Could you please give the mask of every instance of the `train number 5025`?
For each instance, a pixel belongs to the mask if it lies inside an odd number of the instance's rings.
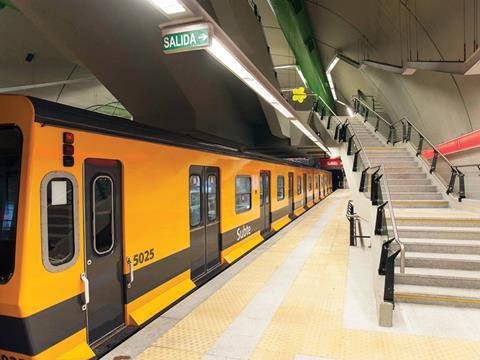
[[[154,259],[155,255],[154,253],[154,249],[150,249],[134,255],[133,260],[133,265],[136,266],[145,262],[148,262]]]

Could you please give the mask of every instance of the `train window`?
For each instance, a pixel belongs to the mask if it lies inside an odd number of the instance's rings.
[[[285,197],[285,183],[284,176],[277,176],[277,200],[283,200]]]
[[[312,176],[308,176],[308,191],[311,191],[312,189]]]
[[[217,218],[217,177],[214,175],[209,175],[207,181],[207,213],[208,221],[212,222],[216,220]]]
[[[41,209],[42,231],[42,243],[43,263],[46,269],[53,272],[61,271],[72,265],[78,256],[79,249],[78,242],[78,197],[77,184],[75,179],[71,174],[58,172],[53,172],[46,175],[42,181],[41,190]]]
[[[251,178],[248,176],[237,176],[235,184],[235,204],[236,212],[239,213],[247,211],[251,208]]]
[[[5,283],[10,279],[13,274],[14,268],[16,233],[20,174],[22,135],[19,129],[14,127],[2,127],[0,131],[0,224],[0,283]]]
[[[302,192],[302,185],[301,176],[297,176],[297,195],[300,195]]]
[[[201,206],[201,177],[198,175],[191,175],[190,178],[190,226],[193,227],[197,226],[201,224],[201,217],[202,213]]]
[[[319,189],[319,175],[316,175],[315,178],[315,189]]]
[[[93,248],[97,254],[102,255],[109,253],[114,248],[114,209],[113,182],[111,178],[107,176],[100,176],[95,179],[93,184],[94,188],[93,195],[93,233],[94,237],[93,242]]]

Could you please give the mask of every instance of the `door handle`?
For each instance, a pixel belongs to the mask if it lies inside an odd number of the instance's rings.
[[[81,273],[80,277],[84,285],[85,302],[84,303],[82,306],[82,311],[86,311],[87,309],[87,305],[89,304],[90,300],[89,285],[89,281],[85,273]]]
[[[127,257],[126,261],[130,268],[129,271],[129,280],[127,286],[129,288],[131,288],[134,281],[134,265],[130,258],[131,257]]]

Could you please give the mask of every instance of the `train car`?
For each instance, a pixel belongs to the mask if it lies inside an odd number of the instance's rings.
[[[142,325],[191,292],[199,285],[245,254],[330,193],[331,173],[292,163],[197,142],[127,120],[105,116],[37,99],[0,95],[0,206],[1,216],[0,255],[0,359],[87,359],[95,356],[106,342]]]

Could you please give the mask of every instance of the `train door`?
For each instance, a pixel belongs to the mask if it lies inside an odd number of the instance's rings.
[[[191,257],[191,275],[192,279],[197,279],[205,275],[215,268],[220,265],[220,213],[219,209],[220,205],[219,168],[215,167],[193,166],[190,169],[189,185],[190,213],[190,235]]]
[[[307,187],[307,175],[305,172],[303,175],[303,181],[304,199],[304,206],[307,207],[307,198],[308,194]]]
[[[122,174],[122,165],[118,160],[95,159],[86,159],[84,165],[84,193],[85,215],[85,275],[88,280],[89,298],[89,303],[86,310],[87,315],[88,344],[94,344],[112,334],[118,329],[124,326],[124,303],[123,258]]]
[[[289,211],[290,215],[293,215],[294,213],[295,208],[294,199],[294,174],[293,172],[289,172],[288,175],[288,195],[289,207]]]
[[[260,171],[260,211],[261,225],[262,229],[261,232],[262,234],[270,232],[271,227],[271,216],[270,212],[271,210],[270,191],[270,171]]]

